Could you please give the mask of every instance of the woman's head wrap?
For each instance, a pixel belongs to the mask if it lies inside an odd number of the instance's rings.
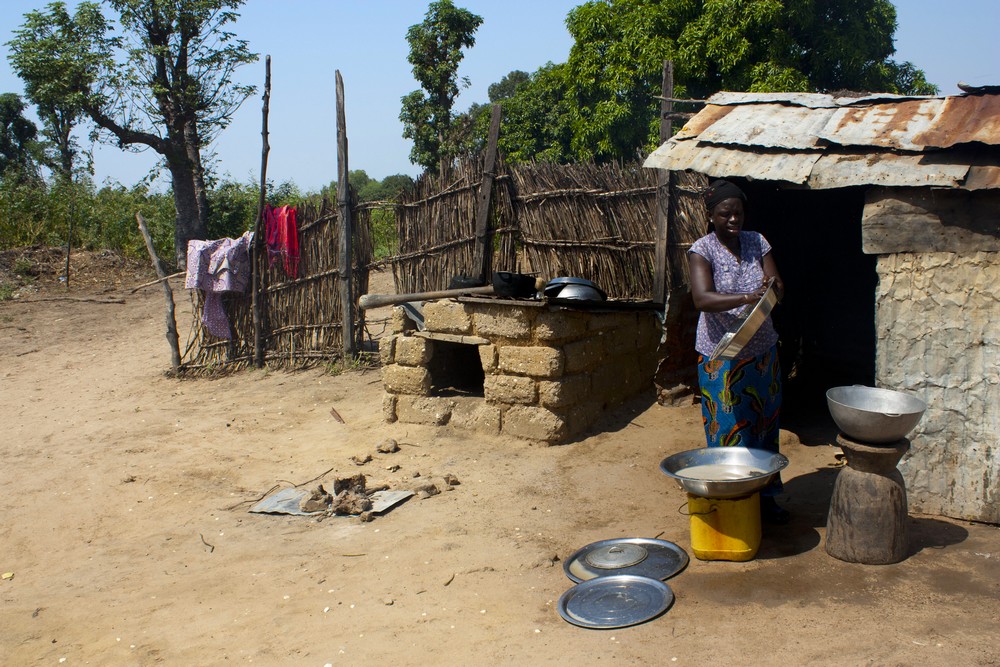
[[[705,203],[709,210],[713,209],[716,205],[727,199],[737,198],[746,203],[746,196],[740,188],[731,182],[724,180],[718,180],[711,183],[704,194]]]

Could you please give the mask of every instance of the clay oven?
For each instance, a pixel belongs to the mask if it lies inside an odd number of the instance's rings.
[[[384,410],[388,422],[449,424],[476,431],[554,443],[562,442],[590,427],[603,413],[652,386],[661,328],[656,312],[641,308],[631,309],[625,304],[579,307],[552,306],[542,301],[465,298],[427,302],[423,307],[424,329],[419,331],[401,308],[394,309],[392,334],[380,341],[385,391]]]

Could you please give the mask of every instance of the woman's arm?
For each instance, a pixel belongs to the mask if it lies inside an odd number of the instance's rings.
[[[778,300],[781,301],[784,296],[784,286],[773,257],[773,253],[769,252],[762,259],[765,285],[770,278],[775,278],[775,290]]]
[[[754,303],[762,296],[764,290],[758,290],[760,294],[755,293],[739,294],[725,294],[715,291],[714,281],[710,262],[703,256],[693,252],[688,254],[692,293],[695,307],[700,311],[709,312],[722,312]]]

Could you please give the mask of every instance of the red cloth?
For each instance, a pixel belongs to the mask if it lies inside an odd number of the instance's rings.
[[[300,257],[297,230],[297,215],[296,208],[292,206],[285,206],[276,208],[266,204],[265,209],[265,236],[268,249],[269,266],[273,266],[280,256],[283,261],[283,267],[286,274],[291,277],[297,277]]]

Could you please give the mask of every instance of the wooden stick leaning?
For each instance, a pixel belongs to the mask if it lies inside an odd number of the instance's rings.
[[[165,299],[167,304],[166,323],[167,328],[166,337],[171,347],[172,368],[175,372],[179,369],[181,361],[179,347],[179,339],[176,326],[175,313],[175,305],[172,294],[172,290],[157,255],[150,235],[144,219],[140,212],[136,212],[136,218],[139,229],[144,239],[150,257],[164,290]]]

